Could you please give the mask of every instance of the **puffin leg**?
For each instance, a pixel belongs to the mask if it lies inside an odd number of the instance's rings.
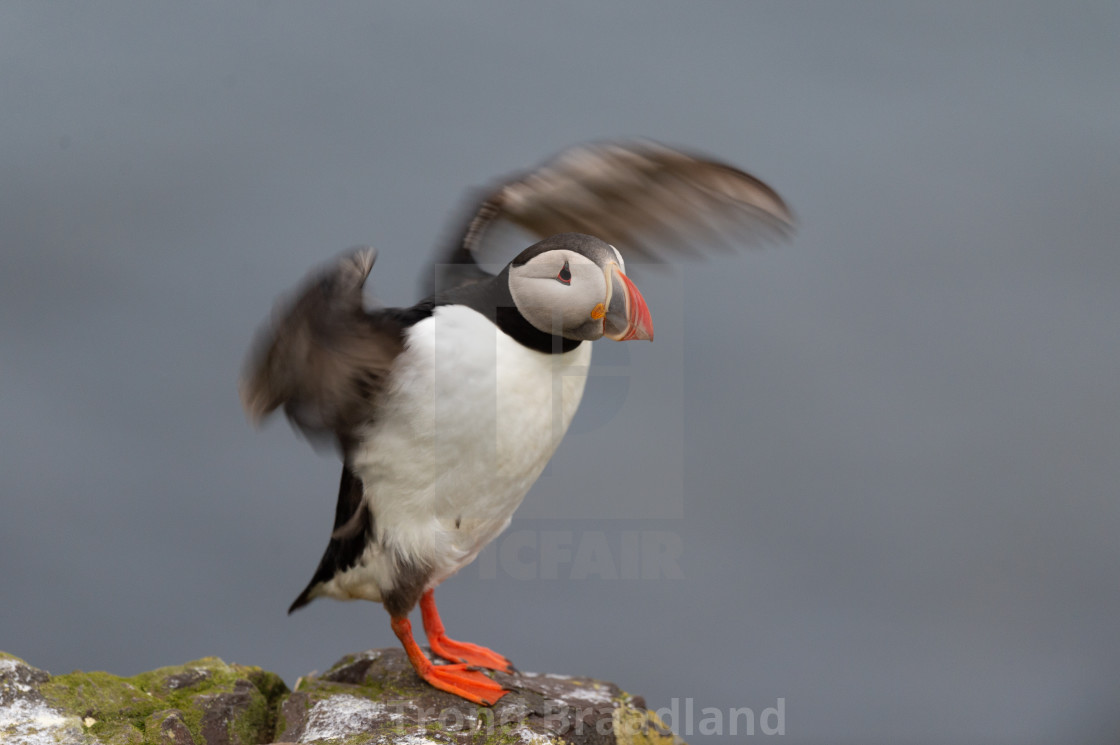
[[[413,638],[410,621],[405,617],[391,617],[391,623],[393,630],[402,644],[412,665],[421,678],[433,686],[461,697],[474,703],[491,706],[509,691],[479,671],[471,669],[465,664],[434,665],[424,654]]]
[[[514,668],[507,658],[485,647],[465,642],[460,642],[447,637],[435,603],[433,589],[427,589],[420,599],[423,626],[432,652],[442,658],[450,661],[510,673],[514,673]]]

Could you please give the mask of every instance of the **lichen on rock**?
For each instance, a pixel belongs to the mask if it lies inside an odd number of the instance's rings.
[[[13,701],[7,706],[7,694],[0,695],[0,734],[6,742],[49,743],[106,743],[117,745],[173,744],[178,745],[254,745],[272,740],[278,703],[287,688],[279,677],[255,667],[227,664],[216,658],[208,658],[178,666],[162,668],[127,678],[103,672],[76,672],[52,676],[8,655],[0,659],[0,689],[11,695]]]
[[[84,734],[82,721],[79,717],[49,703],[38,688],[51,677],[45,672],[32,667],[18,658],[0,651],[0,741],[33,745],[52,745],[59,742],[74,743],[95,742]]]
[[[75,672],[55,677],[0,652],[0,741],[32,745],[111,743],[115,745],[253,745],[260,743],[340,743],[354,745],[682,745],[642,702],[609,683],[569,676],[523,673],[493,675],[511,691],[492,707],[478,706],[429,686],[418,677],[401,650],[391,649],[349,654],[321,675],[302,677],[290,693],[280,677],[251,666],[229,665],[214,657],[125,678],[101,672]]]
[[[496,679],[512,691],[492,707],[478,706],[427,685],[417,677],[401,649],[372,650],[345,657],[320,676],[304,678],[282,705],[284,728],[277,731],[277,738],[288,743],[343,742],[353,745],[553,745],[671,745],[681,742],[647,709],[640,698],[630,696],[612,684],[584,678],[533,673],[493,674]]]

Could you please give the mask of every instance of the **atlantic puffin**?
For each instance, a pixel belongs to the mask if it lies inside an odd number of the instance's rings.
[[[362,289],[376,259],[373,249],[353,250],[314,274],[279,306],[250,351],[240,389],[247,414],[257,423],[279,407],[307,438],[335,444],[343,460],[335,518],[327,547],[309,584],[292,603],[289,613],[320,597],[382,602],[414,669],[429,684],[482,705],[491,705],[509,691],[481,670],[513,671],[508,659],[487,648],[447,638],[432,590],[471,561],[501,532],[559,445],[580,403],[595,340],[653,340],[653,325],[646,301],[626,273],[626,256],[655,261],[695,250],[690,235],[700,235],[699,246],[728,241],[739,245],[788,234],[795,220],[774,189],[737,168],[645,140],[598,143],[569,149],[527,173],[506,180],[481,195],[451,246],[442,253],[427,280],[427,297],[410,308],[366,307]],[[484,271],[482,258],[500,224],[514,225],[539,239],[494,274]],[[431,654],[449,664],[434,664],[414,639],[408,615],[418,603]]]

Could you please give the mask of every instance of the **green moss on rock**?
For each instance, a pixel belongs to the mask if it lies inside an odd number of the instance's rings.
[[[108,745],[144,745],[146,742],[144,730],[126,721],[119,721],[115,722],[100,722],[96,730],[90,728],[89,732],[95,735],[99,741]]]
[[[617,745],[683,745],[683,741],[674,734],[654,712],[625,705],[614,710],[612,726]]]
[[[90,727],[94,734],[100,734],[105,728],[96,726],[111,721],[131,720],[135,723],[141,723],[155,708],[163,708],[155,698],[128,680],[103,672],[86,672],[76,671],[66,675],[54,676],[39,689],[51,705],[85,719],[93,719],[98,723]]]
[[[161,668],[126,678],[102,672],[77,672],[53,677],[40,687],[43,695],[53,707],[78,715],[87,724],[86,731],[100,741],[128,745],[181,739],[185,730],[197,743],[218,741],[247,745],[269,741],[273,735],[279,701],[288,691],[279,676],[256,667],[228,664],[217,658],[208,657],[182,665]],[[176,720],[164,726],[173,713]]]
[[[493,707],[480,707],[438,690],[420,680],[402,650],[372,650],[345,657],[323,674],[308,676],[291,693],[278,676],[255,667],[231,665],[212,657],[127,677],[100,672],[77,672],[53,677],[0,652],[0,710],[33,712],[13,719],[10,731],[0,728],[0,739],[34,734],[37,743],[65,742],[86,745],[253,745],[281,740],[366,745],[398,742],[419,745],[684,745],[646,706],[642,698],[631,696],[612,684],[585,678],[533,673],[493,674],[511,692]]]

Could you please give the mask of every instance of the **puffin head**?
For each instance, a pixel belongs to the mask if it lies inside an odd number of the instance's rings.
[[[508,268],[509,289],[517,309],[530,324],[541,331],[570,339],[592,341],[605,337],[620,341],[635,339],[653,340],[652,319],[643,297],[624,272],[624,260],[613,246],[593,236],[576,233],[564,233],[549,237],[527,248],[512,261]]]

